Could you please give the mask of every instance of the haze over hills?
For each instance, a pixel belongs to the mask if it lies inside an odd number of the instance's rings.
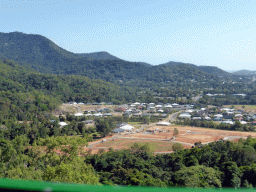
[[[256,75],[256,71],[246,70],[241,70],[233,72],[233,74],[238,75],[250,75],[248,76],[252,75]]]
[[[106,52],[100,52],[76,54],[68,51],[60,47],[47,38],[40,35],[26,34],[19,32],[13,32],[11,33],[0,33],[0,59],[5,59],[5,58],[16,61],[22,65],[26,65],[42,73],[51,73],[68,75],[72,74],[86,76],[96,79],[102,79],[107,81],[114,82],[121,80],[126,82],[135,80],[142,82],[150,81],[151,82],[164,82],[168,81],[173,82],[198,81],[204,81],[208,79],[218,79],[217,76],[226,76],[224,77],[232,76],[231,74],[222,70],[217,67],[207,66],[197,66],[193,64],[187,64],[176,62],[170,62],[163,64],[154,66],[143,62],[129,62],[116,57]]]

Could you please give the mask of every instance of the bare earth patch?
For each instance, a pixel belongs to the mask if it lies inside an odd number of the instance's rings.
[[[207,135],[210,134],[220,136],[235,136],[248,137],[250,134],[252,137],[256,137],[256,132],[243,132],[235,131],[219,130],[207,128],[192,127],[188,126],[183,127],[179,126],[177,126],[177,128],[179,131],[182,130],[194,132],[196,132],[194,133],[201,132],[197,134],[203,134]],[[175,126],[172,127],[175,128]]]
[[[193,144],[196,142],[197,142],[201,141],[202,143],[218,141],[219,140],[224,138],[220,136],[205,135],[203,134],[188,134],[186,135],[176,137],[175,141],[177,141]]]
[[[153,151],[157,152],[168,151],[172,151],[172,148],[173,142],[163,141],[143,141],[139,139],[117,139],[113,141],[106,141],[108,142],[100,143],[93,146],[96,147],[108,147],[106,148],[112,147],[115,149],[128,149],[135,143],[139,143],[137,144],[143,145],[147,143],[152,150]],[[191,146],[186,146],[189,147]]]
[[[157,127],[158,129],[159,130],[154,133],[144,134],[146,133],[138,133],[129,135],[125,135],[122,137],[130,138],[147,139],[158,140],[165,139],[163,140],[168,140],[172,138],[173,136],[173,132],[174,128],[177,128],[179,132],[178,136],[175,136],[175,141],[184,143],[193,144],[200,141],[203,143],[205,143],[217,141],[221,139],[230,138],[230,140],[235,140],[231,138],[234,137],[248,137],[250,134],[252,137],[256,137],[256,133],[254,132],[242,132],[234,131],[220,130],[205,128],[186,126],[178,126],[172,125],[174,126],[170,126],[162,127],[156,126],[150,127],[150,130],[156,130]]]
[[[128,135],[123,135],[123,137],[129,137],[144,138],[162,139],[169,139],[173,137],[173,130],[168,131],[170,132],[161,132],[157,131],[154,133],[148,132],[147,134],[143,133],[139,133]],[[185,131],[179,131],[179,135],[185,134],[187,132]]]

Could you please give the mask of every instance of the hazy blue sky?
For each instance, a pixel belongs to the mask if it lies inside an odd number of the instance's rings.
[[[210,65],[217,66],[226,70],[247,69],[256,70],[256,60],[255,45],[256,35],[256,0],[95,0],[91,1],[81,0],[0,0],[0,32],[9,32],[18,31],[30,34],[40,34],[50,39],[66,50],[76,53],[85,53],[102,51],[106,51],[122,59],[130,61],[141,61],[156,65],[171,61],[176,61],[201,65]]]

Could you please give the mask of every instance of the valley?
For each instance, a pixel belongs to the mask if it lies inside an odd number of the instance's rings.
[[[62,48],[44,36],[15,32],[10,33],[0,33],[0,139],[1,165],[0,176],[4,178],[81,183],[88,183],[110,185],[125,185],[179,187],[185,186],[180,181],[184,179],[186,174],[192,171],[193,177],[198,178],[198,172],[205,177],[212,177],[199,187],[234,187],[231,181],[239,181],[242,186],[256,186],[255,179],[256,121],[256,82],[252,72],[230,73],[213,66],[199,66],[189,63],[176,62],[172,61],[157,65],[152,65],[142,62],[132,62],[123,60],[106,52],[82,53],[73,53]]]
[[[169,110],[175,112],[169,114],[169,117],[159,119],[160,122],[172,122],[172,125],[167,126],[157,125],[158,122],[153,123],[131,122],[127,118],[125,123],[134,127],[135,129],[118,133],[109,133],[109,135],[88,143],[88,147],[85,147],[85,151],[91,154],[97,154],[101,150],[108,151],[110,147],[114,150],[128,149],[135,143],[144,144],[148,144],[153,153],[157,154],[160,153],[173,153],[172,145],[175,143],[180,143],[185,148],[195,147],[196,142],[201,144],[199,145],[204,145],[221,140],[226,141],[236,141],[241,138],[245,139],[249,137],[256,138],[256,132],[248,132],[232,131],[232,129],[227,131],[214,129],[174,124],[178,119],[179,114],[186,112],[187,108],[182,106]],[[86,112],[84,115],[93,119],[94,114],[99,114],[100,111],[104,111],[104,109],[108,109],[108,113],[115,117],[120,117],[125,116],[130,109],[126,108],[124,112],[120,112],[114,111],[125,105],[109,105],[103,104],[99,105],[83,104],[64,104],[59,108],[65,109],[66,112],[72,112],[76,115],[77,113]],[[150,114],[153,116],[155,114],[149,106],[148,110],[143,110],[143,113],[137,111],[131,113],[131,117],[133,114],[143,116],[143,114]],[[174,129],[178,129],[179,134],[174,136]],[[228,110],[227,105],[222,109]],[[96,126],[95,123],[87,126]],[[239,110],[239,106],[233,106]],[[140,104],[136,106],[140,109]],[[219,126],[219,121],[215,123]],[[102,113],[103,117],[104,113]]]

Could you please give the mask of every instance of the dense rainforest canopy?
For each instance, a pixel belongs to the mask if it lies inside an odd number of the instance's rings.
[[[17,136],[12,141],[3,139],[0,140],[1,162],[0,177],[7,178],[33,180],[56,181],[72,183],[104,184],[113,185],[135,185],[139,186],[178,187],[248,187],[255,187],[256,165],[255,151],[256,145],[256,139],[249,138],[245,140],[241,139],[238,143],[227,141],[222,141],[214,142],[204,146],[198,145],[194,148],[190,149],[180,150],[174,153],[162,155],[153,155],[147,145],[141,146],[135,143],[130,149],[125,149],[118,151],[111,149],[107,152],[103,150],[99,151],[98,154],[91,155],[82,151],[84,145],[89,138],[80,139],[69,137],[52,137],[40,140],[30,145],[28,139],[24,136]],[[58,150],[61,153],[57,154]]]
[[[0,112],[0,120],[15,118],[17,120],[32,120],[34,117],[46,112],[50,112],[63,102],[72,101],[90,102],[94,101],[98,102],[105,101],[110,101],[116,103],[123,103],[134,100],[138,97],[136,89],[128,87],[122,87],[100,80],[93,80],[87,77],[77,76],[70,76],[47,74],[42,74],[34,71],[8,60],[0,61]]]

